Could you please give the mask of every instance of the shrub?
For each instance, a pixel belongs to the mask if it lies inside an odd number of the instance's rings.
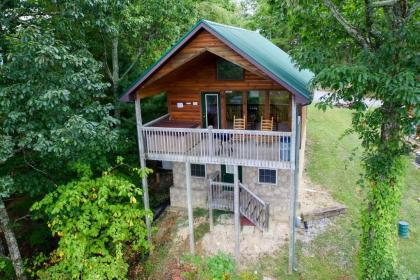
[[[188,255],[183,258],[185,273],[184,271],[183,276],[187,279],[196,280],[194,279],[207,280],[222,280],[233,279],[235,275],[236,268],[235,263],[232,257],[223,253],[219,253],[212,257],[207,258],[203,258],[199,256],[192,256]]]
[[[129,267],[124,258],[124,253],[130,248],[137,251],[147,252],[150,246],[146,240],[147,232],[144,221],[145,215],[150,215],[138,205],[137,200],[142,194],[141,190],[124,178],[105,172],[100,178],[90,179],[92,172],[87,168],[81,168],[84,174],[81,179],[59,187],[53,192],[44,197],[41,201],[33,204],[32,211],[48,217],[48,226],[51,230],[53,236],[59,237],[58,248],[51,253],[47,265],[36,273],[42,279],[120,279],[125,278]]]

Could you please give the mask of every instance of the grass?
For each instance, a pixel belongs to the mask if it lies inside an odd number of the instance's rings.
[[[313,183],[321,185],[330,192],[335,200],[348,206],[348,213],[336,219],[335,224],[317,238],[303,251],[298,243],[298,273],[287,275],[287,247],[274,256],[270,256],[263,259],[255,265],[255,269],[280,279],[358,279],[359,273],[357,254],[360,229],[359,220],[362,203],[363,191],[356,184],[362,171],[360,159],[361,150],[359,141],[356,135],[341,137],[345,131],[351,124],[351,112],[346,109],[333,109],[323,112],[311,106],[309,110],[307,151],[306,156],[306,172]],[[420,267],[418,263],[418,252],[420,252],[420,229],[418,223],[420,219],[420,205],[416,200],[420,192],[420,172],[410,163],[407,170],[406,182],[399,219],[407,220],[410,224],[410,239],[398,239],[398,264],[407,275],[420,275]]]

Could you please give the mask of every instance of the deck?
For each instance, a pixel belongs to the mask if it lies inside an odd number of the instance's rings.
[[[185,123],[185,127],[179,127],[179,123],[175,124],[166,123],[166,127],[160,122],[150,123],[142,128],[142,132],[145,145],[145,155],[147,159],[156,160],[173,161],[197,163],[204,164],[221,164],[283,169],[290,169],[292,165],[292,136],[291,132],[244,130],[214,129],[190,128],[195,126],[191,123]]]

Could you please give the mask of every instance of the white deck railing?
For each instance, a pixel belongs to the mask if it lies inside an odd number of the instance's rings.
[[[145,153],[147,158],[153,160],[178,161],[189,161],[192,163],[236,165],[271,168],[288,169],[291,167],[291,138],[292,134],[289,132],[273,132],[246,130],[206,129],[147,127],[142,127],[142,132],[145,145]]]

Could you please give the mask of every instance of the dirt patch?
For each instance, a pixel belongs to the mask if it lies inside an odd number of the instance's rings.
[[[322,187],[313,183],[305,176],[303,176],[302,183],[300,187],[299,192],[300,212],[308,212],[312,211],[316,209],[329,207],[341,205],[335,201],[329,193]]]
[[[263,232],[253,226],[243,226],[240,235],[240,250],[241,254],[240,265],[245,267],[253,263],[261,257],[272,254],[284,245],[287,240],[288,232],[289,231],[287,223],[273,223],[270,227],[270,231]],[[224,214],[219,217],[212,231],[205,234],[201,243],[204,255],[214,255],[221,251],[233,256],[235,248],[235,232],[233,222],[233,214]]]

